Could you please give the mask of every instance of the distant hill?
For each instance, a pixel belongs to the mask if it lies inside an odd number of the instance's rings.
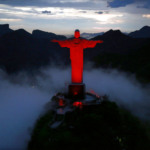
[[[91,39],[92,40],[102,40],[105,42],[101,44],[97,44],[95,48],[92,49],[92,51],[91,53],[91,49],[86,49],[84,52],[86,56],[84,57],[88,60],[91,60],[96,56],[101,53],[105,53],[122,54],[127,54],[131,52],[136,51],[138,49],[145,43],[146,39],[135,39],[128,36],[124,34],[119,30],[110,30],[108,31],[102,35],[97,36]]]
[[[0,37],[5,34],[12,32],[13,30],[9,28],[9,24],[1,24],[0,27]]]
[[[50,63],[54,63],[59,64],[57,63],[65,64],[65,62],[69,60],[69,52],[64,47],[63,51],[58,44],[50,42],[50,39],[36,38],[34,36],[23,29],[20,29],[6,34],[1,37],[0,38],[0,67],[2,68],[8,72],[13,72],[21,70],[31,70],[35,68],[39,68],[40,66],[47,65]],[[60,58],[60,60],[64,59],[64,61],[58,61]],[[55,35],[55,40],[57,36],[58,35]]]
[[[113,53],[109,52],[105,53],[106,52],[100,53],[94,57],[93,61],[95,65],[95,67],[108,68],[112,68],[127,72],[134,73],[132,74],[136,75],[136,78],[143,83],[150,83],[150,45],[150,38],[145,40],[140,38],[139,41],[137,38],[133,43],[136,45],[137,42],[137,45],[136,48],[138,49],[125,54],[117,53]],[[139,44],[138,41],[144,43],[140,43],[140,45],[138,45]]]
[[[150,38],[150,26],[145,26],[139,30],[129,33],[131,34],[128,35],[134,38]]]
[[[19,30],[15,30],[15,31],[10,33],[9,36],[23,36],[27,38],[32,37],[32,34],[31,34],[25,30],[23,29],[17,29]]]
[[[58,43],[52,43],[51,40],[54,39],[58,39],[62,40],[67,38],[66,37],[38,30],[34,30],[32,34],[23,29],[19,29],[14,31],[8,32],[0,37],[0,68],[2,68],[8,72],[12,73],[17,71],[24,70],[33,70],[43,66],[51,64],[64,65],[70,65],[69,48],[61,48]],[[107,67],[114,68],[121,68],[122,70],[129,71],[135,73],[139,75],[139,77],[143,77],[148,81],[150,81],[150,72],[147,70],[150,70],[149,53],[149,44],[150,38],[133,38],[129,36],[124,34],[119,30],[109,30],[102,35],[98,35],[90,40],[102,40],[105,42],[101,44],[97,44],[95,48],[88,48],[84,50],[84,62],[91,61],[95,63],[95,66],[100,67],[109,68]],[[4,27],[2,28],[9,29],[8,25]],[[140,54],[139,52],[140,49]]]
[[[39,30],[33,30],[32,35],[36,38],[49,39],[63,40],[67,38],[66,37],[62,35],[57,35],[53,33],[43,31]]]
[[[108,31],[103,34],[103,36],[109,36],[122,37],[128,37],[119,30],[112,30],[112,29]]]
[[[81,37],[89,39],[93,38],[99,35],[103,35],[104,33],[105,32],[102,32],[98,33],[83,33],[82,32]]]

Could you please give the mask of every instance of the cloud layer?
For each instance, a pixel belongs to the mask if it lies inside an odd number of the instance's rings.
[[[35,122],[40,114],[44,112],[46,104],[55,93],[67,91],[67,85],[70,81],[70,69],[63,69],[55,67],[50,67],[36,73],[32,74],[28,74],[24,72],[14,75],[8,75],[1,71],[0,72],[0,134],[0,149],[25,149],[30,138],[30,134],[33,128]],[[115,101],[119,105],[127,109],[140,118],[149,120],[150,116],[150,101],[149,103],[150,95],[150,85],[145,86],[141,85],[135,78],[134,75],[130,75],[126,73],[120,72],[116,70],[104,70],[100,69],[96,70],[89,69],[84,71],[84,83],[85,81],[87,91],[93,90],[101,96],[107,94],[111,101]]]
[[[27,0],[8,0],[6,1],[0,0],[0,10],[1,14],[0,19],[0,23],[7,23],[11,22],[10,26],[14,29],[17,29],[21,27],[31,32],[35,27],[39,29],[51,32],[54,32],[58,34],[72,34],[71,32],[76,28],[80,28],[81,31],[86,32],[102,32],[109,28],[110,29],[119,29],[124,31],[122,32],[130,32],[139,29],[145,25],[149,25],[150,21],[149,17],[144,17],[150,14],[149,5],[150,7],[150,2],[147,0],[139,1],[141,0],[60,0],[31,0],[33,1]],[[102,29],[101,31],[98,29]]]
[[[144,6],[142,7],[148,8],[150,5],[150,1],[148,0],[141,0],[143,1],[139,0],[60,0],[62,1],[58,0],[50,0],[52,1],[46,0],[31,0],[33,1],[27,0],[9,0],[3,1],[5,0],[0,0],[0,4],[4,4],[12,6],[39,6],[41,7],[50,6],[67,7],[65,6],[70,7],[90,6],[89,5],[89,4],[93,4],[91,5],[98,4],[107,3],[107,6],[114,8],[128,6],[126,5],[133,4],[141,4]]]

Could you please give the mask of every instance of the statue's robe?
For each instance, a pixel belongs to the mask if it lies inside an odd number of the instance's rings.
[[[71,72],[72,76],[72,83],[82,83],[83,81],[83,49],[88,48],[94,48],[96,46],[97,42],[97,41],[88,40],[80,38],[75,38],[73,39],[69,39],[61,41],[58,41],[58,42],[61,47],[65,47],[70,48],[70,55],[72,70]]]

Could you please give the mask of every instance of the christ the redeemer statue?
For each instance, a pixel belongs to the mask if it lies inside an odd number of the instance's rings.
[[[102,43],[104,42],[100,40],[94,41],[81,38],[80,37],[80,32],[79,30],[75,30],[74,37],[73,39],[61,40],[63,41],[56,40],[52,40],[52,42],[58,42],[61,47],[65,47],[70,48],[70,57],[72,69],[71,73],[72,75],[72,83],[79,83],[79,84],[83,82],[83,49],[88,48],[93,48],[95,47],[97,43]]]

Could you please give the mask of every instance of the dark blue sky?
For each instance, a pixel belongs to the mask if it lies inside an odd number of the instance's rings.
[[[110,29],[119,29],[125,32],[128,32],[139,29],[145,25],[150,25],[150,0],[0,0],[0,24],[9,23],[12,29],[24,28],[31,33],[33,29],[39,29],[51,32],[62,34],[68,34],[73,33],[74,29],[79,28],[83,32],[99,32],[106,31]]]

